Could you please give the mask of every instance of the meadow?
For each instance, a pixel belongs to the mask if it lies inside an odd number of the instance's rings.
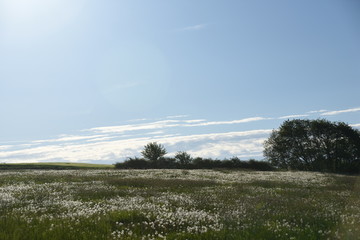
[[[17,170],[30,169],[57,170],[76,169],[110,169],[114,168],[114,165],[106,164],[95,164],[83,163],[61,162],[45,162],[41,163],[0,163],[0,170]]]
[[[216,170],[135,170],[90,169],[86,170],[0,170],[0,239],[78,239],[236,239],[360,239],[360,177],[309,172],[271,172]]]

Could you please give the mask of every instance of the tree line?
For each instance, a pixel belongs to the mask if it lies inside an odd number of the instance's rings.
[[[174,157],[165,157],[167,152],[164,146],[155,142],[153,142],[144,146],[144,147],[141,153],[142,157],[131,157],[127,158],[124,162],[119,162],[115,164],[115,168],[122,169],[225,169],[250,169],[262,171],[269,171],[274,169],[269,162],[252,160],[244,161],[241,160],[237,157],[233,157],[229,159],[220,160],[218,159],[205,158],[197,157],[193,158],[190,154],[184,151],[180,151],[176,153]]]
[[[360,174],[360,131],[342,122],[331,122],[325,119],[311,120],[295,119],[286,121],[277,129],[273,130],[270,136],[264,143],[264,155],[267,161],[259,161],[253,160],[243,161],[236,157],[222,160],[216,159],[198,157],[194,158],[186,152],[182,151],[176,153],[174,157],[166,157],[167,152],[164,146],[155,142],[150,143],[145,146],[141,153],[142,157],[127,158],[124,162],[115,163],[115,167],[121,169],[150,169],[154,168],[183,169],[214,169],[218,168],[237,169],[249,169],[265,171],[279,169],[286,170],[318,171],[323,172]]]

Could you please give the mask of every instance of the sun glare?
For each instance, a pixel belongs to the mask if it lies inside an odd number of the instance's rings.
[[[32,21],[38,18],[44,17],[44,16],[48,15],[55,10],[57,6],[62,2],[58,0],[46,1],[48,0],[9,0],[7,1],[2,1],[2,6],[4,10],[5,15],[9,20],[21,22],[24,21]]]
[[[0,19],[5,27],[5,33],[18,37],[28,37],[32,35],[37,35],[42,32],[45,32],[58,27],[72,20],[79,12],[84,1],[54,0],[4,0],[0,2],[1,15]]]

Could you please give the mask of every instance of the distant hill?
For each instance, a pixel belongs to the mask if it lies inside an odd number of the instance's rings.
[[[5,164],[7,163],[0,164],[0,170],[6,170],[33,169],[41,169],[58,170],[79,169],[110,169],[114,168],[114,166],[109,164],[94,164],[82,163],[60,162],[53,162],[49,163],[13,163]]]

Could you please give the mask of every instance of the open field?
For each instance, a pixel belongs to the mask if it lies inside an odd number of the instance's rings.
[[[0,171],[0,239],[166,239],[360,239],[360,194],[359,177],[303,172],[257,172],[194,170],[63,170],[59,171],[49,170],[21,170],[17,171]]]
[[[105,164],[97,164],[81,163],[59,162],[51,162],[47,163],[42,162],[44,163],[6,163],[0,164],[0,169],[3,170],[8,170],[29,169],[54,169],[58,170],[71,169],[110,169],[115,167],[113,165]]]

